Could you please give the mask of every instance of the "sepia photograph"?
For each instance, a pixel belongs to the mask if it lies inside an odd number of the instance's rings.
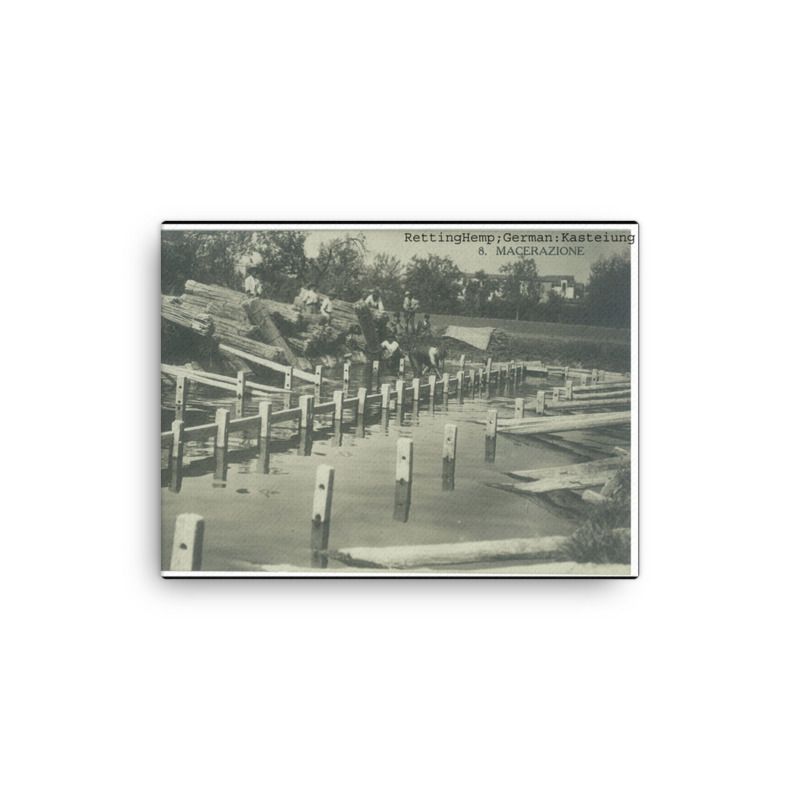
[[[175,223],[163,223],[161,246],[161,397],[162,574],[169,577],[204,576],[549,576],[636,577],[638,568],[636,315],[637,223],[230,223]]]

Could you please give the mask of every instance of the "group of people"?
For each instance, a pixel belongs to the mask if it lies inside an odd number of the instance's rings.
[[[382,358],[389,367],[396,370],[402,357],[407,355],[417,376],[433,371],[440,377],[445,354],[441,348],[433,344],[428,344],[432,332],[430,315],[426,313],[418,324],[416,318],[421,304],[411,291],[405,291],[401,311],[396,311],[391,319],[381,325],[385,339],[381,342]],[[320,315],[330,321],[333,312],[332,297],[319,292],[316,283],[305,283],[294,300],[294,305],[309,314]],[[257,269],[251,268],[247,271],[244,287],[247,294],[254,297],[261,297],[264,293],[264,287]],[[386,312],[380,289],[376,288],[365,296],[363,302],[365,306],[382,315]],[[406,354],[401,348],[399,337],[411,343]]]
[[[430,332],[430,316],[426,313],[422,322],[417,327],[416,316],[420,306],[419,300],[415,297],[411,291],[405,291],[402,307],[402,321],[400,311],[396,311],[390,324],[394,327],[394,334],[399,335],[403,329],[408,334],[417,334]],[[376,287],[363,300],[365,306],[382,314],[385,310],[380,290]]]

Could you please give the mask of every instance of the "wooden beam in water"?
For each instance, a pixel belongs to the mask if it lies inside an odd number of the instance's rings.
[[[532,481],[508,483],[490,483],[489,486],[523,495],[538,494],[544,494],[549,492],[565,490],[578,491],[592,487],[603,486],[615,472],[607,471],[580,475],[569,475]]]
[[[269,401],[261,401],[259,404],[259,457],[258,462],[260,471],[266,474],[269,470],[269,440],[271,432],[272,420],[272,403]]]
[[[629,397],[627,398],[614,398],[602,399],[557,401],[548,403],[547,408],[554,410],[575,410],[588,409],[598,407],[630,407],[631,402]]]
[[[230,414],[229,410],[221,408],[216,411],[215,419],[217,427],[217,431],[215,443],[215,480],[224,481],[227,473],[228,429]]]
[[[395,497],[393,518],[398,521],[407,522],[409,517],[413,474],[413,443],[411,439],[405,438],[400,438],[397,443],[396,461]]]
[[[293,370],[293,376],[310,383],[316,383],[316,375],[298,368],[283,364],[250,354],[225,344],[220,344],[219,349],[237,356],[245,360],[271,369],[286,374],[290,369]]]
[[[454,424],[446,424],[444,430],[443,453],[442,482],[442,489],[445,491],[453,491],[455,487],[455,472],[457,440],[457,426]]]
[[[170,451],[169,467],[170,481],[170,490],[174,492],[179,492],[182,484],[183,440],[184,424],[182,420],[176,419],[172,424],[171,430],[172,434],[172,441]]]
[[[494,463],[496,454],[496,443],[498,419],[498,413],[496,409],[491,409],[487,411],[485,441],[485,463]]]
[[[334,480],[334,468],[327,465],[320,465],[317,470],[315,488],[313,497],[311,529],[311,567],[322,568],[327,567],[328,560],[326,551],[328,547],[330,530]]]
[[[183,442],[196,441],[203,441],[216,435],[217,427],[217,422],[185,428],[183,434]]]
[[[572,476],[582,476],[616,470],[628,463],[630,459],[623,456],[614,456],[585,462],[552,467],[538,468],[527,470],[518,470],[504,473],[508,476],[525,480],[538,480]]]
[[[546,536],[535,538],[523,538],[423,545],[412,545],[381,547],[357,547],[328,552],[331,557],[349,565],[392,569],[410,569],[475,563],[498,560],[523,560],[530,561],[563,560],[560,549],[568,537],[560,536]]]
[[[504,433],[530,435],[535,435],[539,433],[550,433],[571,431],[615,425],[629,424],[631,420],[631,411],[622,412],[607,412],[571,415],[566,415],[555,417],[536,418],[530,417],[520,420],[502,420],[499,430]]]
[[[189,383],[184,374],[177,375],[176,386],[175,409],[175,419],[183,419],[185,410],[188,393],[188,387]]]
[[[176,520],[170,564],[170,571],[197,571],[201,569],[204,532],[204,520],[202,516],[195,514],[186,513],[178,515]]]

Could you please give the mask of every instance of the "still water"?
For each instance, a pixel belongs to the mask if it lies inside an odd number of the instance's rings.
[[[454,384],[446,407],[439,396],[433,409],[426,399],[400,417],[395,410],[382,415],[377,401],[364,427],[353,425],[353,411],[345,410],[345,425],[337,432],[331,424],[331,413],[316,418],[312,447],[303,447],[293,421],[275,425],[268,473],[259,471],[255,438],[231,433],[229,464],[225,481],[214,480],[212,441],[186,444],[182,486],[179,494],[162,487],[162,567],[167,570],[176,516],[187,511],[205,517],[203,569],[215,571],[248,570],[259,564],[309,569],[311,505],[317,467],[324,463],[335,468],[330,548],[445,543],[490,539],[570,534],[576,523],[554,515],[532,501],[485,485],[509,480],[503,472],[572,463],[580,458],[529,438],[498,436],[495,463],[484,463],[485,427],[472,421],[484,419],[487,408],[497,407],[501,417],[513,415],[513,397],[526,396],[532,408],[536,391],[548,385],[546,380],[529,377],[525,383],[484,396],[457,401]],[[408,523],[393,521],[396,442],[400,436],[414,440],[412,500]],[[190,426],[213,421],[215,406],[231,407],[230,398],[192,383],[185,425]],[[445,423],[458,425],[455,491],[442,491],[442,446]],[[273,408],[297,404],[297,395],[277,400]],[[247,403],[244,414],[257,414],[257,403]],[[168,430],[172,415],[162,414],[162,430]],[[162,399],[167,407],[174,399],[168,387]],[[328,570],[350,569],[330,560]],[[359,386],[355,372],[352,387]]]

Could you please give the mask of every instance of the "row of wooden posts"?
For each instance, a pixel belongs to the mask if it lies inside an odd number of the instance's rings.
[[[317,469],[312,502],[311,529],[311,562],[314,567],[327,567],[328,559],[327,554],[331,525],[335,469],[328,465],[320,465]],[[200,515],[184,513],[178,516],[176,521],[170,565],[170,571],[200,570],[202,566],[204,520]],[[393,517],[396,521],[407,522],[410,514],[413,479],[413,439],[402,437],[397,440]],[[456,424],[445,424],[442,454],[442,491],[451,491],[455,490],[455,471],[458,433]]]
[[[445,373],[440,381],[435,375],[430,375],[427,384],[423,385],[419,378],[414,378],[409,385],[400,377],[393,387],[385,382],[378,393],[369,394],[366,387],[359,388],[355,396],[347,397],[345,389],[335,390],[331,401],[317,403],[315,396],[310,394],[299,396],[299,406],[275,411],[271,400],[260,400],[258,414],[250,416],[237,416],[232,420],[229,408],[216,409],[215,422],[191,427],[185,427],[182,413],[176,416],[170,431],[161,434],[162,447],[168,447],[170,489],[179,492],[182,482],[184,447],[187,442],[214,439],[215,479],[224,481],[227,467],[229,436],[234,432],[257,435],[259,444],[259,468],[265,472],[269,470],[269,443],[273,424],[285,421],[297,421],[299,433],[305,434],[309,444],[315,416],[332,412],[334,423],[342,423],[345,408],[353,409],[356,423],[364,424],[368,404],[379,400],[381,410],[388,410],[393,403],[401,413],[410,394],[413,403],[418,403],[424,394],[432,404],[440,388],[443,401],[447,401],[454,381],[459,403],[468,389],[473,397],[478,391],[496,381],[506,380],[515,384],[524,378],[524,365],[511,362],[508,366],[495,369],[488,363],[486,369],[459,370],[454,377]],[[176,409],[185,405],[185,382],[183,387],[179,386],[176,398]],[[241,395],[237,395],[237,408],[243,400],[246,383],[240,374]],[[180,396],[182,405],[177,402]]]

